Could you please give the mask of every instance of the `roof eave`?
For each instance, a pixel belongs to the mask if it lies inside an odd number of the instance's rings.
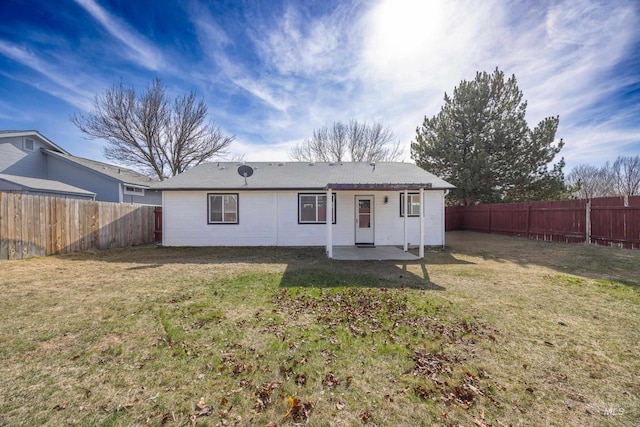
[[[100,175],[111,181],[125,185],[136,186],[142,188],[150,188],[142,184],[139,184],[126,181],[123,179],[119,179],[112,176],[104,173],[98,170],[87,166],[80,163],[59,155],[60,154],[50,150],[45,150],[45,154],[50,154],[61,160],[79,167],[83,169]],[[72,156],[72,155],[67,153],[67,155]]]
[[[311,187],[307,186],[303,187],[249,187],[245,186],[239,187],[163,187],[150,186],[149,190],[168,191],[277,191],[327,191],[330,189],[333,191],[350,191],[364,190],[387,191],[416,190],[422,189],[427,190],[448,190],[456,187],[435,187],[431,184],[329,184],[322,187]]]
[[[47,144],[62,153],[70,155],[71,154],[44,136],[38,131],[34,130],[26,130],[24,131],[19,131],[11,132],[0,134],[0,136],[6,137],[29,136],[36,136]]]
[[[324,189],[341,190],[372,190],[385,191],[383,190],[392,191],[402,190],[406,189],[409,190],[430,189],[434,188],[432,183],[364,183],[360,184],[348,183],[329,183]]]
[[[213,187],[215,186],[207,187],[160,187],[152,186],[149,190],[170,191],[276,191],[274,190],[283,191],[322,191],[327,189],[324,187],[249,187],[245,186],[239,187]]]

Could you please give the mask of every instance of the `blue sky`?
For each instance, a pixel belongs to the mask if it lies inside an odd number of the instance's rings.
[[[155,77],[163,79],[172,96],[193,90],[205,99],[211,116],[226,134],[236,135],[231,151],[250,160],[287,160],[290,146],[310,136],[314,128],[336,121],[358,120],[390,126],[405,149],[405,158],[409,161],[409,145],[423,119],[439,113],[445,92],[451,93],[461,80],[473,80],[477,71],[493,71],[497,66],[508,75],[515,74],[528,102],[527,118],[531,127],[547,116],[561,116],[557,137],[565,140],[566,173],[578,163],[601,164],[620,155],[640,154],[640,3],[636,0],[591,1],[587,0],[530,1],[460,0],[282,1],[57,0],[51,1],[1,0],[0,11],[0,129],[36,129],[73,154],[103,161],[103,141],[87,141],[69,119],[70,114],[91,110],[94,96],[121,79],[127,85],[142,89]]]

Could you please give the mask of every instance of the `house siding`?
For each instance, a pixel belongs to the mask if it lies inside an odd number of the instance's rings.
[[[162,192],[157,190],[153,190],[145,189],[145,195],[141,196],[128,194],[123,193],[122,202],[125,203],[132,203],[139,204],[154,205],[158,206],[162,204]]]
[[[326,224],[298,224],[298,194],[308,191],[239,191],[239,224],[207,224],[207,194],[212,191],[165,191],[163,197],[163,245],[168,246],[324,246],[326,242]],[[402,245],[404,241],[404,219],[399,214],[400,191],[337,191],[336,196],[336,224],[332,225],[333,245],[338,246],[355,245],[355,197],[369,195],[374,197],[375,245]],[[444,218],[443,214],[444,192],[440,190],[427,190],[424,199],[425,245],[443,245]],[[409,244],[416,245],[420,242],[420,226],[419,217],[411,217],[407,219]],[[385,195],[389,201],[384,202]]]
[[[50,155],[49,157],[49,172],[47,178],[63,182],[96,193],[96,200],[101,201],[124,203],[131,203],[151,205],[160,205],[162,202],[162,196],[161,191],[145,189],[145,195],[143,196],[124,194],[124,184],[92,170]]]
[[[0,140],[0,173],[4,173],[12,175],[23,176],[47,179],[47,162],[46,157],[39,149],[45,147],[36,137],[25,137],[19,136],[17,137],[5,137]],[[26,151],[23,149],[24,139],[30,139],[34,141],[34,151]]]
[[[96,193],[96,200],[100,201],[115,202],[120,202],[120,186],[118,182],[108,179],[88,170],[52,156],[48,156],[48,179],[56,180],[71,185]]]

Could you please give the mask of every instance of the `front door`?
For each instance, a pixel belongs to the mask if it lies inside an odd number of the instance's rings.
[[[355,223],[355,244],[374,244],[374,209],[373,196],[356,196],[355,201],[355,208],[356,214]]]

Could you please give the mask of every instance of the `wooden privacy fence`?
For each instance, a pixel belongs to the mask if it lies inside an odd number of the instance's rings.
[[[489,233],[497,233],[543,240],[558,241],[572,243],[584,243],[640,249],[640,196],[632,197],[613,197],[588,200],[576,200],[467,206],[446,207],[446,230],[466,230]]]
[[[154,243],[154,206],[149,206],[80,200],[6,193],[0,193],[0,260],[17,259],[95,249],[104,249]]]

